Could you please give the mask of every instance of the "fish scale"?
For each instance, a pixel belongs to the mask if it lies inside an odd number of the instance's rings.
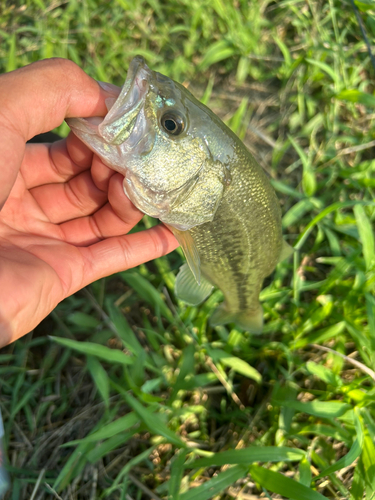
[[[281,212],[276,195],[266,174],[240,140],[214,113],[201,103],[183,86],[167,77],[149,69],[142,57],[136,57],[129,67],[128,76],[117,100],[113,103],[104,119],[75,118],[66,120],[74,133],[84,142],[110,167],[124,175],[124,190],[131,201],[144,213],[160,219],[175,235],[181,245],[187,260],[177,275],[175,289],[177,297],[194,306],[206,299],[215,285],[224,293],[224,302],[215,310],[210,319],[212,325],[233,323],[254,333],[262,332],[263,314],[258,298],[264,278],[272,272],[278,261],[288,256],[292,249],[283,241],[281,231]]]
[[[280,256],[282,243],[281,232],[281,213],[276,195],[264,172],[248,152],[244,154],[240,151],[232,171],[233,182],[226,191],[212,222],[195,227],[190,230],[200,255],[202,271],[209,281],[222,290],[225,299],[217,318],[218,323],[240,316],[246,324],[246,318],[261,315],[258,298],[264,278],[272,272]],[[260,331],[261,325],[253,325],[252,331]],[[246,164],[248,168],[239,168],[235,166]],[[258,223],[254,224],[254,215]],[[213,317],[210,323],[216,323]],[[265,252],[269,258],[264,258]]]

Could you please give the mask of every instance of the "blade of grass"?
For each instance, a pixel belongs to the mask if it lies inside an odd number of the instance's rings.
[[[373,225],[368,218],[364,209],[362,205],[356,205],[354,208],[354,212],[356,219],[360,237],[362,243],[363,249],[363,253],[366,264],[367,270],[370,270],[375,264],[375,242],[374,238]]]
[[[230,468],[224,472],[220,473],[215,477],[192,489],[180,495],[180,500],[208,500],[214,497],[233,484],[239,479],[247,475],[248,468],[241,465],[238,465]]]
[[[331,466],[322,471],[319,475],[314,478],[314,481],[323,477],[331,474],[352,464],[360,455],[362,451],[364,438],[361,421],[357,411],[354,411],[354,417],[356,433],[356,438],[353,443],[353,444],[348,453]]]
[[[268,446],[264,447],[251,447],[235,450],[230,450],[213,454],[209,457],[196,460],[185,465],[185,467],[192,468],[222,466],[229,464],[240,464],[247,465],[256,462],[265,462],[300,461],[305,457],[306,453],[302,450],[285,447],[277,447]]]
[[[163,437],[167,439],[167,441],[172,443],[179,447],[184,448],[188,445],[176,434],[168,428],[159,416],[152,413],[146,408],[137,400],[130,395],[131,394],[124,393],[124,397],[127,402],[152,433]]]
[[[302,484],[295,481],[277,472],[253,465],[250,469],[250,472],[253,479],[266,489],[292,500],[326,500],[326,497]]]
[[[177,457],[173,460],[171,468],[171,476],[169,481],[168,492],[168,500],[180,500],[180,494],[181,482],[183,477],[184,469],[184,464],[188,450],[180,450]]]
[[[88,342],[81,342],[70,339],[68,339],[50,336],[51,340],[63,346],[81,353],[87,355],[95,356],[99,358],[104,360],[109,363],[115,363],[126,365],[132,365],[135,361],[135,357],[134,359],[128,356],[121,351],[109,348],[101,345]]]
[[[330,419],[344,415],[348,410],[352,409],[352,405],[338,401],[314,401],[308,402],[292,401],[288,400],[286,401],[275,401],[275,403],[289,407],[301,412],[302,412],[319,417],[324,418]]]

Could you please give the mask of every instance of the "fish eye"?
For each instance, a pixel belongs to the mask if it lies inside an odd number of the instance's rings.
[[[161,124],[164,129],[168,134],[173,135],[177,135],[181,134],[185,127],[185,123],[183,117],[179,113],[175,112],[167,112],[162,116],[161,120]]]

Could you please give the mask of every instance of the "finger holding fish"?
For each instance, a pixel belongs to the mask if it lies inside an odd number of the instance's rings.
[[[88,246],[110,237],[125,235],[141,220],[144,214],[137,209],[124,193],[122,186],[123,178],[120,174],[114,173],[110,179],[108,190],[108,201],[93,214],[69,220],[59,226],[63,234],[64,241],[79,246]]]

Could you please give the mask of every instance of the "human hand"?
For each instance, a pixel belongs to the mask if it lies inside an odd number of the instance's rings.
[[[31,137],[55,128],[67,117],[105,116],[105,98],[114,96],[116,91],[105,90],[70,60],[52,59],[38,62],[0,77],[0,209],[0,305],[0,346],[11,342],[30,331],[62,300],[95,280],[132,267],[170,252],[178,246],[172,234],[162,225],[144,231],[126,235],[143,216],[132,204],[123,192],[121,175],[111,171],[72,134],[66,139],[53,144],[25,144]]]

